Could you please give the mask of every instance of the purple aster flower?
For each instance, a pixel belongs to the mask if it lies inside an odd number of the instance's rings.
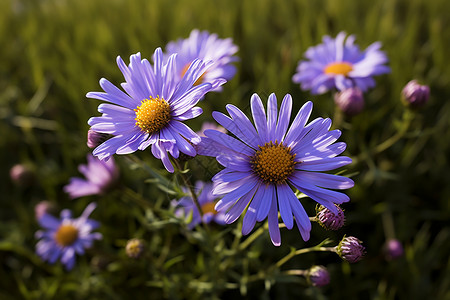
[[[205,94],[223,84],[226,80],[220,79],[194,86],[194,84],[212,63],[195,59],[180,81],[176,77],[176,54],[170,56],[164,64],[162,50],[158,47],[154,53],[154,63],[153,68],[146,59],[141,59],[140,53],[131,56],[129,66],[118,56],[117,63],[125,78],[126,82],[121,85],[125,93],[104,78],[100,80],[100,85],[105,92],[89,92],[86,97],[103,100],[114,104],[101,103],[97,110],[102,113],[102,117],[93,117],[87,122],[95,132],[110,134],[114,136],[94,149],[93,154],[102,160],[109,158],[114,154],[127,154],[140,150],[145,150],[150,144],[152,153],[156,158],[161,159],[166,169],[170,172],[174,171],[168,153],[177,159],[181,152],[194,157],[197,153],[191,143],[199,143],[200,137],[182,122],[196,117],[202,113],[202,109],[195,106]]]
[[[119,172],[116,166],[114,159],[112,158],[107,161],[102,161],[88,153],[87,157],[88,165],[83,164],[79,166],[79,171],[84,175],[86,179],[75,177],[70,179],[70,182],[64,187],[64,191],[73,199],[90,195],[103,194],[111,188],[117,181],[119,176]]]
[[[212,194],[213,184],[211,183],[205,183],[201,181],[197,181],[195,187],[195,191],[198,196],[198,200],[202,210],[203,218],[201,217],[198,209],[193,200],[191,196],[187,196],[183,197],[178,201],[173,201],[172,204],[176,207],[175,214],[179,217],[184,217],[188,216],[192,213],[192,219],[188,225],[188,229],[193,229],[197,225],[202,222],[207,224],[213,221],[218,224],[223,225],[225,224],[225,217],[224,213],[216,212],[214,209],[216,197]],[[184,192],[188,193],[186,187]]]
[[[339,156],[346,148],[345,142],[334,143],[342,133],[338,130],[329,131],[331,124],[331,119],[318,118],[306,125],[312,110],[312,102],[308,102],[301,108],[290,127],[289,127],[292,105],[292,99],[289,94],[285,95],[278,115],[277,100],[274,94],[269,95],[266,114],[263,104],[258,95],[254,94],[251,98],[251,108],[254,122],[254,126],[244,113],[233,105],[226,105],[227,110],[231,117],[219,112],[213,112],[214,119],[236,137],[233,137],[214,130],[205,130],[206,139],[202,140],[203,144],[198,153],[203,155],[214,156],[225,168],[212,178],[216,185],[213,191],[215,195],[224,195],[214,208],[219,212],[226,211],[225,220],[228,224],[234,222],[248,207],[243,220],[242,234],[246,235],[253,229],[256,221],[260,222],[267,218],[271,240],[276,247],[282,243],[278,223],[278,209],[284,223],[288,229],[292,229],[294,219],[305,242],[310,236],[311,224],[308,216],[300,201],[295,195],[293,188],[305,194],[334,213],[339,214],[336,205],[349,201],[349,197],[343,193],[328,189],[346,189],[353,186],[354,182],[346,177],[323,173],[351,163],[351,158]]]
[[[306,51],[305,56],[308,60],[300,61],[297,67],[297,72],[293,77],[293,83],[300,83],[302,90],[311,90],[311,94],[322,94],[334,88],[341,91],[353,87],[359,87],[363,92],[370,88],[375,86],[375,82],[372,76],[384,74],[390,72],[390,68],[384,65],[389,60],[384,52],[379,50],[381,46],[381,42],[376,42],[372,44],[364,51],[360,51],[359,46],[354,44],[355,38],[352,34],[346,40],[346,32],[340,32],[335,39],[328,36],[323,36],[323,43],[310,48]]]
[[[212,61],[213,63],[207,70],[198,80],[195,84],[208,82],[212,83],[217,79],[222,78],[229,80],[236,74],[236,68],[232,63],[240,59],[233,55],[238,51],[238,47],[233,42],[231,38],[223,39],[219,39],[217,34],[211,34],[206,31],[200,31],[195,28],[187,39],[181,39],[168,43],[166,47],[167,57],[177,52],[176,65],[176,73],[179,79],[183,76],[193,61],[197,58],[206,61]],[[213,90],[220,91],[222,87],[218,86]]]
[[[53,264],[59,259],[65,266],[66,270],[71,270],[75,264],[75,254],[83,255],[86,249],[91,247],[94,240],[98,240],[102,238],[102,234],[95,232],[94,234],[92,231],[98,228],[100,224],[96,221],[88,218],[97,205],[92,203],[87,206],[82,214],[79,218],[71,218],[71,211],[66,209],[61,212],[61,219],[58,219],[48,214],[44,214],[38,221],[45,231],[40,230],[36,232],[36,238],[41,240],[36,245],[36,252],[43,260]]]

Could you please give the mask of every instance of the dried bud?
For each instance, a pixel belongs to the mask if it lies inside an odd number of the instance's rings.
[[[134,239],[130,239],[127,243],[126,248],[126,253],[129,257],[134,258],[136,259],[141,257],[141,256],[144,251],[144,244],[142,240],[135,238]]]
[[[97,132],[91,129],[89,129],[87,135],[87,146],[90,148],[95,148],[107,140],[113,136],[109,134],[101,133]]]
[[[317,205],[316,208],[316,218],[318,223],[323,227],[328,230],[338,230],[344,225],[345,221],[345,216],[343,211],[337,204],[336,206],[338,213],[337,215],[327,208],[321,205]]]
[[[349,262],[349,263],[353,263],[357,262],[361,260],[365,254],[365,248],[360,240],[354,237],[345,237],[344,235],[344,237],[340,242],[336,249],[337,254],[343,259]]]
[[[307,275],[307,279],[309,283],[313,286],[321,287],[329,284],[330,280],[330,276],[328,270],[323,266],[313,266],[308,270]]]
[[[413,108],[417,108],[421,107],[427,103],[429,98],[430,91],[429,87],[425,85],[420,85],[416,80],[412,80],[406,84],[402,91],[402,99],[405,104]]]
[[[17,185],[22,187],[26,187],[32,185],[35,179],[35,174],[31,166],[23,164],[15,164],[10,170],[10,177],[13,182]]]
[[[341,92],[336,93],[334,96],[335,103],[346,115],[353,116],[359,114],[363,110],[364,106],[364,99],[362,91],[360,89],[355,87],[356,88],[349,88]]]
[[[386,257],[389,260],[397,259],[403,255],[404,251],[403,247],[400,241],[396,239],[389,239],[385,244],[383,249]]]

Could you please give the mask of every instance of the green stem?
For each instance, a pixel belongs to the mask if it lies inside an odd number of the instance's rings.
[[[182,169],[179,163],[176,159],[172,159],[173,162],[177,168],[179,172],[177,172],[177,176],[178,174],[182,179],[186,187],[189,188],[193,200],[200,214],[201,218],[203,218],[203,212],[197,196],[193,187],[190,183],[185,175],[185,173]]]
[[[391,239],[395,238],[395,233],[393,220],[392,215],[390,211],[387,210],[382,213],[382,222],[385,235],[387,239]]]
[[[240,244],[239,249],[241,251],[245,249],[254,241],[263,233],[264,233],[267,228],[264,226],[262,226],[259,228],[248,237],[244,242]]]
[[[404,115],[403,116],[403,125],[397,132],[397,133],[392,136],[391,137],[380,144],[376,146],[372,152],[372,154],[377,154],[382,152],[389,148],[402,138],[405,134],[409,128],[412,119],[412,115],[409,111],[405,111]]]
[[[275,266],[279,268],[280,267],[294,257],[298,255],[316,251],[320,251],[327,252],[325,251],[331,252],[335,252],[335,247],[323,247],[319,245],[313,247],[300,249],[295,251],[291,252],[276,263]]]

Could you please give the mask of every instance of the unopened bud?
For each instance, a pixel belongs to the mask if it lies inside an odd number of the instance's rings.
[[[87,146],[90,148],[95,148],[107,140],[112,137],[112,135],[98,132],[91,129],[89,129],[87,135]]]
[[[317,205],[316,208],[316,218],[318,223],[323,227],[328,230],[337,230],[341,228],[344,224],[345,222],[345,216],[343,211],[337,204],[336,206],[338,213],[339,214],[334,214],[332,211],[325,207],[321,205]]]
[[[397,259],[403,255],[404,251],[403,247],[400,241],[396,239],[389,239],[385,244],[383,249],[386,257],[389,260]]]
[[[33,170],[31,166],[23,164],[15,164],[10,170],[10,177],[13,183],[14,182],[17,186],[26,187],[32,185],[35,179],[35,175]]]
[[[427,103],[429,98],[430,92],[429,86],[424,85],[420,85],[416,80],[412,80],[406,84],[402,91],[402,99],[405,104],[413,108],[417,108],[421,107]]]
[[[36,220],[38,220],[45,214],[53,214],[55,211],[55,205],[53,204],[49,201],[42,201],[37,204],[36,204],[34,209],[35,211],[35,216]]]
[[[365,254],[365,247],[363,246],[361,241],[355,237],[349,236],[351,237],[345,237],[344,235],[344,237],[340,242],[336,249],[337,254],[343,259],[349,262],[349,263],[353,263],[357,262],[361,260]]]
[[[322,266],[312,266],[308,271],[307,275],[307,279],[310,284],[314,286],[321,287],[329,284],[330,280],[330,276],[328,271],[326,267]]]
[[[364,106],[364,100],[363,93],[360,89],[355,87],[356,88],[349,88],[343,91],[339,92],[334,95],[334,99],[335,103],[346,115],[353,116],[359,114],[363,110]]]

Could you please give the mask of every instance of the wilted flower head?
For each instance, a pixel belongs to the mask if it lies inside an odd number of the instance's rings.
[[[84,175],[86,179],[75,177],[71,178],[69,183],[64,187],[64,191],[73,199],[90,195],[103,194],[111,188],[116,183],[119,176],[119,172],[116,166],[114,159],[112,158],[107,161],[102,161],[88,153],[87,157],[88,165],[83,164],[79,166],[79,171]]]
[[[10,177],[13,183],[17,185],[18,186],[25,187],[29,186],[33,183],[35,179],[35,175],[34,171],[32,167],[26,164],[15,164],[10,170]]]
[[[365,247],[363,246],[361,241],[355,237],[349,236],[351,237],[344,237],[336,248],[337,254],[343,259],[351,263],[353,263],[357,262],[361,260],[365,254]]]
[[[199,100],[208,92],[223,84],[226,80],[220,79],[194,86],[195,83],[211,65],[195,58],[180,81],[176,77],[176,54],[172,55],[167,59],[167,63],[163,63],[163,56],[161,48],[157,48],[153,54],[154,62],[153,66],[145,59],[141,59],[140,53],[131,56],[129,66],[118,56],[117,63],[125,78],[126,82],[121,84],[126,94],[103,77],[99,82],[105,92],[88,92],[87,97],[106,101],[114,104],[100,104],[98,110],[103,116],[90,118],[88,123],[93,131],[114,135],[93,150],[93,154],[102,160],[107,159],[114,154],[127,154],[140,150],[144,150],[150,146],[153,156],[161,160],[165,167],[170,172],[174,171],[169,155],[175,158],[182,152],[190,156],[196,156],[196,151],[192,145],[200,142],[200,137],[182,122],[197,117],[202,113],[202,109],[196,106]]]
[[[364,51],[360,51],[359,46],[354,44],[355,38],[352,34],[346,40],[346,32],[340,32],[335,39],[328,36],[323,36],[323,43],[310,48],[306,51],[305,56],[308,60],[300,61],[297,68],[297,72],[293,77],[293,83],[300,83],[302,90],[311,90],[311,94],[322,94],[334,88],[340,91],[353,87],[359,87],[363,92],[370,88],[375,86],[375,82],[372,76],[388,73],[390,72],[390,68],[384,65],[388,60],[384,52],[380,51],[381,43],[377,42],[373,43]]]
[[[71,218],[71,211],[66,209],[61,212],[61,219],[58,219],[48,214],[44,214],[38,221],[45,231],[40,230],[36,232],[36,238],[41,240],[36,245],[36,252],[43,260],[53,264],[59,259],[65,266],[67,270],[71,270],[75,264],[75,254],[83,255],[86,249],[91,247],[94,241],[102,238],[101,233],[93,233],[92,231],[98,228],[100,224],[96,221],[88,218],[96,206],[95,203],[90,203],[79,218]]]
[[[187,196],[183,197],[177,201],[173,200],[172,205],[176,207],[175,214],[179,217],[186,217],[192,214],[192,219],[189,223],[187,228],[192,229],[197,225],[202,222],[207,224],[213,221],[218,224],[223,225],[225,224],[224,220],[225,218],[224,213],[219,213],[214,210],[215,203],[216,197],[212,194],[213,184],[211,183],[205,183],[201,181],[197,181],[195,187],[194,191],[197,193],[198,201],[202,209],[203,217],[201,217],[200,213],[191,196]],[[185,192],[187,193],[187,188],[184,188]]]
[[[405,103],[413,108],[418,108],[424,105],[428,102],[429,98],[430,90],[428,86],[426,85],[421,85],[415,80],[411,80],[413,81],[408,82],[402,91],[402,98]]]
[[[228,81],[236,74],[236,68],[232,63],[240,59],[233,55],[238,51],[238,47],[233,42],[231,38],[223,39],[219,39],[217,34],[211,34],[206,31],[201,31],[194,29],[190,34],[189,38],[170,42],[166,45],[166,59],[172,54],[177,53],[176,62],[176,73],[178,80],[182,78],[193,61],[198,58],[204,61],[212,61],[213,65],[209,66],[205,73],[195,82],[195,84],[204,83],[212,83],[219,78],[223,78]],[[220,91],[222,87],[218,86],[213,91]]]
[[[217,161],[225,168],[214,176],[212,180],[216,185],[212,193],[218,196],[223,196],[214,207],[218,212],[227,212],[225,221],[229,224],[237,220],[246,209],[241,232],[246,235],[253,229],[256,223],[268,219],[269,234],[274,245],[280,246],[281,240],[278,218],[278,210],[282,220],[288,229],[292,229],[295,222],[305,242],[310,236],[311,225],[308,215],[292,189],[298,190],[337,214],[336,205],[350,200],[348,196],[333,189],[347,189],[353,187],[354,183],[350,178],[322,172],[332,170],[351,163],[351,158],[339,155],[347,148],[344,142],[335,143],[342,133],[338,130],[329,131],[331,124],[331,119],[318,118],[306,125],[312,110],[312,102],[305,103],[289,127],[293,99],[288,93],[284,98],[278,113],[276,94],[270,94],[267,104],[267,115],[259,95],[255,94],[251,98],[251,107],[254,126],[240,109],[230,104],[225,106],[230,116],[217,112],[213,112],[213,118],[234,136],[214,130],[205,130],[206,138],[202,138],[202,146],[199,150],[199,154],[216,157]]]
[[[97,132],[91,129],[89,129],[87,135],[87,146],[90,148],[95,148],[104,142],[108,139],[112,137],[112,135]]]
[[[143,241],[140,239],[134,238],[127,241],[126,248],[125,248],[127,256],[137,259],[137,258],[141,257],[141,256],[144,251],[145,246],[144,245]]]
[[[336,104],[346,115],[353,116],[359,114],[363,110],[364,106],[364,99],[362,91],[356,87],[354,88],[349,88],[335,94],[334,96],[334,100]]]
[[[341,228],[344,224],[345,222],[345,216],[343,210],[337,204],[336,206],[338,213],[336,214],[334,213],[330,210],[322,205],[317,205],[316,208],[316,216],[318,223],[328,230],[337,230]]]
[[[307,275],[307,279],[310,284],[314,286],[320,287],[328,285],[330,281],[330,275],[326,267],[322,266],[313,266],[308,270]]]
[[[390,260],[396,259],[402,256],[404,252],[404,250],[402,244],[399,240],[395,239],[389,239],[385,244],[383,249],[387,259]]]

